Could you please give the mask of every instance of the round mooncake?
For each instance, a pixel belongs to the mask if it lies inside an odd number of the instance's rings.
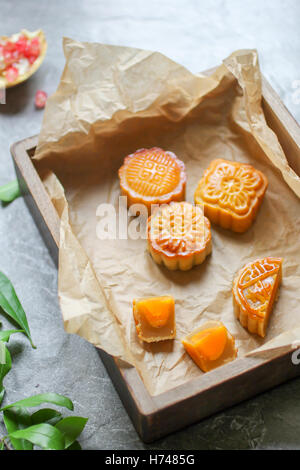
[[[185,196],[186,176],[184,163],[178,159],[174,153],[162,150],[161,148],[155,147],[150,149],[141,149],[126,157],[123,165],[119,170],[120,185],[122,194],[127,196],[127,204],[129,208],[134,203],[144,204],[150,213],[152,204],[160,204],[183,200]]]
[[[164,264],[169,270],[189,270],[194,266],[202,263],[206,257],[211,251],[212,247],[211,240],[210,222],[204,215],[201,207],[193,205],[187,202],[173,202],[167,205],[160,206],[148,220],[147,228],[148,242],[148,248],[154,260],[158,264]]]

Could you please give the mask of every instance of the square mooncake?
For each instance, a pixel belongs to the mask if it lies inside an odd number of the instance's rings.
[[[266,190],[268,185],[268,180],[264,174],[250,165],[237,162],[228,161],[223,159],[217,159],[212,161],[210,165],[199,182],[195,192],[194,199],[196,204],[203,204],[205,214],[213,223],[217,224],[226,229],[230,229],[236,232],[245,232],[252,224],[263,199]]]
[[[136,326],[138,337],[145,342],[156,342],[165,340],[174,339],[176,334],[175,317],[175,303],[173,297],[169,296],[164,296],[160,297],[152,297],[137,299],[133,299],[133,314]]]

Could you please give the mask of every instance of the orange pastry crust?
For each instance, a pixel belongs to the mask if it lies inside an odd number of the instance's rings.
[[[134,203],[144,204],[148,209],[149,214],[151,211],[151,205],[156,204],[160,204],[183,200],[185,196],[186,178],[185,167],[184,163],[177,158],[174,153],[162,150],[163,149],[155,147],[150,149],[141,149],[126,157],[123,165],[119,170],[120,185],[122,194],[127,196],[127,204],[129,208]]]
[[[278,296],[278,290],[282,277],[282,258],[277,258],[268,257],[256,260],[243,267],[238,273],[233,282],[233,299],[235,315],[243,326],[251,333],[255,333],[262,337],[265,336],[269,318],[272,311],[273,305]]]
[[[222,323],[217,321],[208,321],[181,340],[183,345],[188,353],[194,361],[203,372],[206,372],[229,362],[236,358],[237,354],[237,350],[235,347],[235,341],[233,337]]]
[[[173,297],[169,296],[165,296],[161,297],[154,297],[138,299],[133,299],[133,313],[138,337],[145,342],[156,342],[175,338],[176,333],[175,320],[175,303]]]
[[[204,212],[211,222],[215,223],[226,229],[230,229],[236,232],[244,232],[251,226],[261,203],[268,185],[268,181],[265,175],[250,165],[237,162],[233,162],[222,159],[213,160],[210,165],[199,182],[194,197],[196,205],[202,203],[204,206]]]
[[[164,264],[169,270],[189,270],[194,266],[202,263],[206,257],[212,250],[210,224],[209,220],[204,216],[202,208],[191,204],[187,202],[173,202],[168,205],[161,206],[156,210],[152,216],[148,218],[147,228],[148,242],[148,248],[154,260],[158,264]]]

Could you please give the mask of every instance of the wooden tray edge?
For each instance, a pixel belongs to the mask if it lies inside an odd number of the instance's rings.
[[[169,433],[252,396],[291,378],[300,375],[300,367],[293,365],[290,357],[291,352],[280,353],[268,360],[249,358],[242,358],[218,370],[200,377],[173,389],[169,392],[152,397],[148,393],[136,370],[119,365],[118,361],[104,352],[98,351],[138,432],[145,442],[150,442]],[[26,203],[41,233],[56,264],[58,259],[59,229],[59,218],[28,154],[32,152],[36,145],[39,137],[35,136],[12,144],[11,150],[17,174]],[[299,151],[300,143],[300,127],[287,110],[276,93],[264,78],[263,81],[263,101],[276,118],[277,126],[279,122],[286,131],[290,139]],[[220,390],[225,390],[232,381],[236,382],[236,393],[229,393],[224,399],[217,398]],[[257,381],[253,379],[253,374],[261,374],[261,381],[257,387]],[[274,363],[279,365],[276,373],[265,373],[274,367]],[[184,408],[185,415],[179,419],[178,409]],[[285,122],[292,130],[291,135],[285,126]],[[217,384],[214,376],[216,371],[219,377]],[[232,374],[232,365],[235,365],[235,373]],[[276,96],[276,102],[271,101]],[[243,387],[243,383],[248,385]],[[163,426],[161,422],[163,417]]]

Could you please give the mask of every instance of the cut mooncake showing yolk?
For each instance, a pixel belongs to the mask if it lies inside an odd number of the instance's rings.
[[[126,157],[122,166],[119,170],[120,187],[123,195],[127,196],[127,204],[129,208],[134,203],[144,204],[147,208],[149,214],[151,211],[151,205],[163,204],[167,204],[172,201],[180,201],[184,199],[185,195],[186,179],[185,166],[183,162],[177,158],[175,154],[157,147],[149,149],[141,149]]]
[[[175,322],[175,303],[173,297],[169,296],[165,296],[161,297],[154,297],[138,299],[134,299],[133,304],[133,313],[137,332],[140,339],[147,342],[155,342],[174,338],[176,333]]]
[[[206,329],[195,334],[191,339],[191,343],[196,351],[209,360],[215,360],[219,358],[223,352],[227,341],[227,329],[223,326],[218,326],[220,327]]]
[[[235,315],[243,326],[251,333],[255,333],[262,337],[266,336],[266,331],[268,323],[273,307],[273,305],[278,296],[279,287],[282,277],[282,258],[265,257],[267,258],[258,259],[247,264],[238,272],[233,282],[233,299]]]
[[[206,323],[196,330],[182,339],[182,343],[188,353],[197,365],[205,372],[220,366],[232,360],[236,357],[237,353],[235,346],[234,338],[230,334],[224,325],[220,322],[213,322],[211,321]]]
[[[266,176],[261,172],[250,165],[237,162],[228,161],[223,159],[217,159],[212,161],[199,182],[195,192],[194,199],[196,204],[203,204],[205,215],[214,223],[219,225],[224,228],[232,230],[236,232],[245,232],[252,224],[263,199],[268,183]]]
[[[152,257],[157,264],[163,264],[170,270],[188,270],[197,265],[201,264],[210,253],[212,249],[210,225],[209,221],[204,215],[202,208],[191,204],[187,202],[171,202],[170,204],[159,207],[148,220],[147,225],[148,249]]]

